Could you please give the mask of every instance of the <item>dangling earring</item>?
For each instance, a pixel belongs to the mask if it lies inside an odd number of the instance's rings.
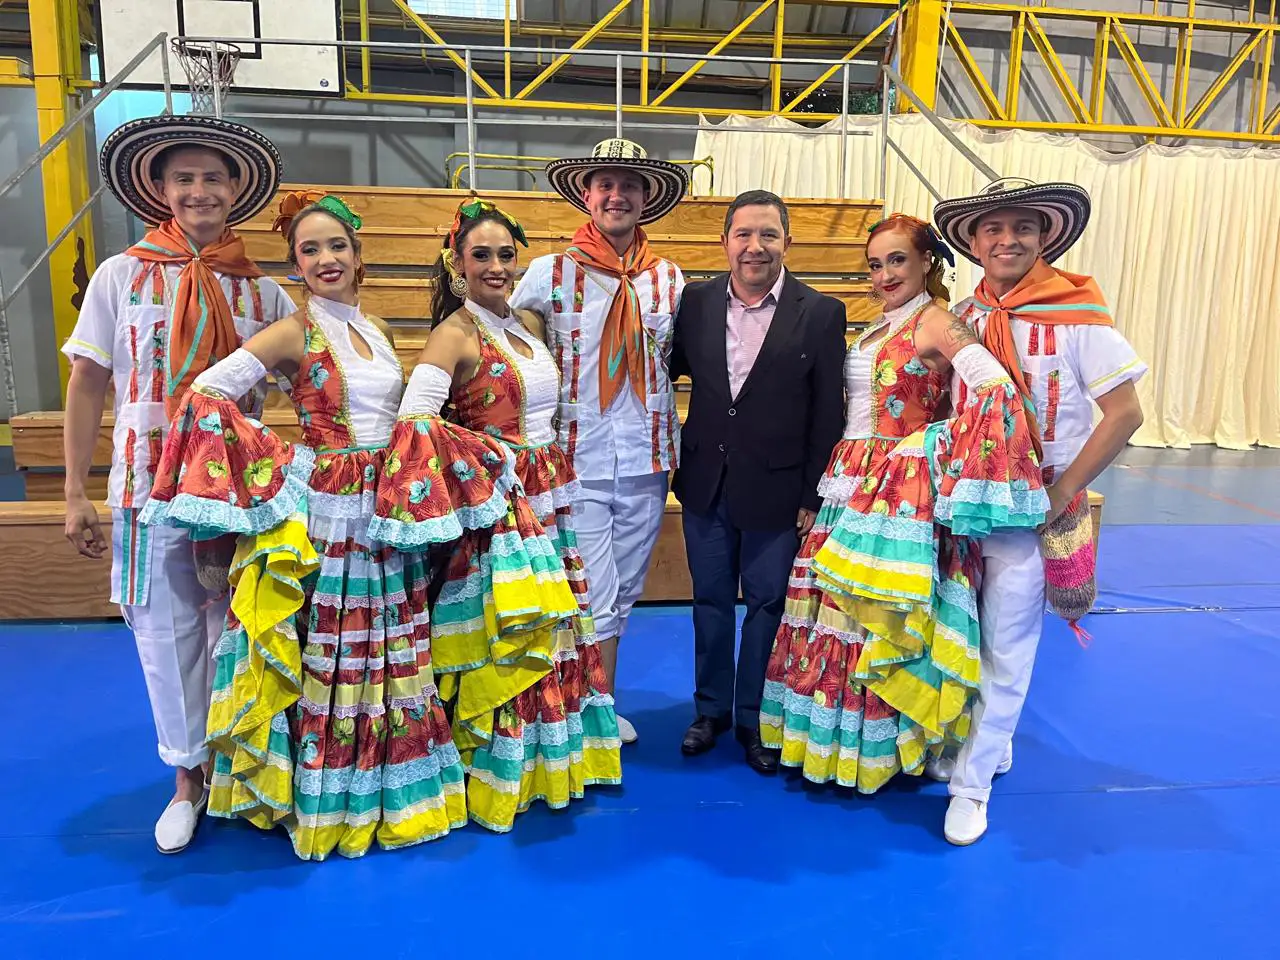
[[[874,287],[866,294],[866,298],[873,303],[878,304],[884,300],[881,295]]]
[[[442,265],[449,276],[449,288],[460,299],[465,299],[468,291],[465,275],[456,268],[456,256],[452,247],[445,247],[441,254]]]

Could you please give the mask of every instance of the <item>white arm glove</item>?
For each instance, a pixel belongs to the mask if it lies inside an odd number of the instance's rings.
[[[239,348],[228,357],[198,375],[193,383],[193,387],[215,391],[230,401],[237,401],[252,390],[267,376],[267,370],[258,358],[247,350]]]
[[[444,370],[432,364],[423,363],[416,366],[412,372],[400,406],[399,416],[415,416],[439,414],[449,397],[452,381],[450,375]]]
[[[995,357],[980,344],[970,344],[957,352],[951,361],[952,366],[970,390],[975,391],[984,385],[998,381],[1011,379],[1010,375]]]

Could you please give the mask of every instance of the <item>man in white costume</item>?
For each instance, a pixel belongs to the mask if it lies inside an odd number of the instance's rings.
[[[1044,479],[1050,500],[1049,524],[1086,494],[1088,485],[1113,461],[1143,421],[1135,384],[1148,369],[1114,325],[1101,293],[1092,278],[1065,273],[1050,266],[1080,238],[1092,209],[1087,192],[1074,184],[1040,184],[1009,177],[992,184],[976,196],[941,202],[935,209],[935,221],[945,241],[984,269],[984,278],[973,296],[954,310],[1010,372],[1034,403]],[[970,735],[954,759],[931,765],[930,775],[949,780],[950,803],[943,832],[956,845],[972,844],[985,833],[992,779],[1012,766],[1012,739],[1027,695],[1044,617],[1046,580],[1039,533],[1033,530],[997,532],[982,541],[984,568],[980,597],[982,679]],[[965,385],[957,375],[951,385],[957,410],[965,403]],[[1094,426],[1092,403],[1101,408],[1101,420]]]
[[[280,157],[271,142],[250,128],[204,116],[163,116],[132,121],[110,135],[100,154],[103,179],[122,204],[151,228],[141,242],[104,262],[91,278],[75,330],[62,349],[73,364],[67,395],[64,440],[68,538],[86,557],[102,558],[108,547],[86,487],[109,383],[114,386],[114,430],[107,504],[112,514],[112,601],[119,604],[135,638],[155,722],[161,761],[175,769],[176,792],[155,826],[156,846],[161,853],[178,853],[189,845],[207,801],[205,733],[212,681],[211,654],[227,610],[226,588],[210,590],[201,582],[192,541],[184,530],[143,526],[138,518],[147,501],[172,416],[193,379],[267,324],[295,311],[289,297],[251,261],[229,227],[250,219],[272,201],[280,180]]]
[[[677,467],[680,428],[668,366],[673,340],[673,323],[685,283],[678,266],[651,253],[642,227],[669,213],[684,196],[688,181],[680,166],[648,158],[642,147],[625,139],[609,139],[598,144],[590,157],[556,160],[546,167],[551,187],[589,217],[565,253],[535,258],[512,295],[511,308],[532,310],[544,317],[550,347],[560,367],[562,386],[558,436],[581,481],[583,498],[574,511],[579,546],[590,581],[590,595],[609,687],[614,691],[618,642],[633,606],[640,597],[664,513],[670,471]],[[636,741],[635,728],[621,716],[617,717],[623,744]]]

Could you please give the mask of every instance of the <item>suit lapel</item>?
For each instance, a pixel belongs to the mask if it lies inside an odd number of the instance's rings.
[[[776,358],[784,353],[786,348],[800,333],[804,316],[803,289],[789,272],[784,281],[774,315],[758,356],[736,400],[741,401],[756,382],[762,377],[765,370]]]

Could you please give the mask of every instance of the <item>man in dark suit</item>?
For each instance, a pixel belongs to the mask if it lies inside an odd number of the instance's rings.
[[[790,241],[788,209],[778,196],[763,190],[737,196],[728,210],[722,239],[731,272],[686,288],[676,323],[671,373],[691,376],[692,390],[673,490],[683,507],[683,526],[694,599],[696,721],[688,728],[681,747],[686,756],[706,752],[733,725],[749,764],[760,773],[776,773],[779,753],[761,746],[758,716],[768,657],[783,614],[789,574],[801,538],[809,531],[821,503],[816,487],[843,427],[844,305],[796,280],[783,269]],[[735,664],[736,605],[740,588],[746,607],[740,650]]]

